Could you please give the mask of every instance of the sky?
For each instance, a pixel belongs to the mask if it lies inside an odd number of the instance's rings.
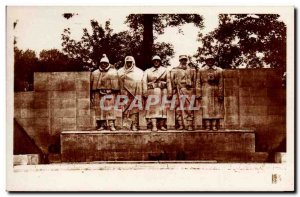
[[[37,55],[44,49],[55,49],[62,50],[61,41],[61,35],[64,29],[69,27],[71,30],[71,37],[76,40],[79,40],[83,34],[82,28],[87,28],[90,33],[92,30],[90,20],[94,19],[104,26],[106,20],[111,20],[111,27],[115,33],[126,30],[130,28],[124,23],[127,15],[134,13],[141,13],[141,9],[145,13],[151,13],[148,7],[141,8],[139,7],[88,7],[56,7],[9,7],[7,17],[11,23],[18,21],[17,25],[13,32],[17,39],[17,47],[24,50],[31,49],[35,51]],[[204,35],[218,27],[218,14],[220,11],[203,7],[198,8],[196,6],[193,10],[188,12],[202,15],[204,19],[204,28],[201,30],[192,24],[186,24],[181,27],[184,33],[179,33],[177,27],[170,27],[166,28],[164,34],[158,36],[156,42],[165,42],[173,44],[175,54],[174,55],[170,62],[172,66],[177,66],[179,62],[178,57],[183,54],[193,56],[196,52],[200,44],[197,40],[197,36],[199,31]],[[175,8],[165,7],[161,7],[158,9],[154,9],[156,13],[175,13],[188,13],[184,7]],[[63,17],[63,13],[78,13],[68,20]],[[288,20],[288,16],[279,13],[282,16],[278,19],[286,23]],[[220,8],[223,13],[224,9]],[[270,9],[271,13],[275,12]],[[278,13],[277,9],[275,13]]]
[[[91,32],[90,20],[94,19],[104,26],[105,21],[110,20],[111,22],[111,26],[115,33],[130,29],[124,22],[128,14],[132,13],[131,9],[123,9],[119,12],[116,12],[116,9],[104,9],[97,7],[25,7],[14,7],[8,16],[12,22],[18,20],[14,33],[17,38],[17,46],[21,49],[33,49],[37,54],[44,49],[53,49],[53,48],[61,50],[61,34],[63,33],[63,29],[69,27],[71,30],[71,37],[76,40],[80,40],[83,33],[82,29],[86,28]],[[174,47],[174,58],[171,59],[171,65],[178,64],[178,56],[182,54],[193,55],[196,53],[199,44],[196,40],[199,29],[192,24],[187,24],[182,26],[183,34],[178,32],[178,28],[174,27],[167,27],[163,35],[159,35],[157,41],[162,42],[172,43]],[[218,15],[210,13],[200,13],[204,18],[204,24],[205,28],[200,31],[204,34],[208,33],[218,26]],[[68,20],[61,15],[64,13],[79,13]]]

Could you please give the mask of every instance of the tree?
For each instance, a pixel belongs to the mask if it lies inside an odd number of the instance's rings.
[[[39,66],[37,70],[37,71],[42,72],[53,72],[72,71],[83,71],[83,69],[81,65],[78,61],[71,59],[66,55],[56,49],[52,49],[48,50],[42,50],[39,55]]]
[[[198,62],[203,62],[206,55],[210,54],[216,57],[218,65],[223,68],[234,68],[242,66],[249,68],[257,68],[270,66],[271,68],[275,68],[279,67],[284,68],[286,67],[286,25],[281,21],[279,21],[279,15],[275,14],[258,14],[254,15],[242,14],[219,14],[219,27],[205,36],[199,33],[200,48],[199,46],[196,56]]]
[[[129,27],[133,29],[137,34],[142,35],[141,58],[144,63],[142,69],[148,68],[151,64],[151,60],[152,56],[156,54],[155,47],[156,49],[154,42],[156,38],[156,34],[158,35],[163,34],[166,27],[179,27],[179,32],[183,32],[181,31],[180,26],[187,23],[193,23],[196,27],[203,28],[203,17],[197,14],[131,14],[127,16],[126,23],[128,23]]]
[[[33,73],[36,68],[37,68],[38,64],[38,59],[35,52],[29,49],[25,50],[26,51],[21,50],[16,47],[14,47],[14,90],[17,91],[27,91],[32,90],[33,78]]]
[[[117,68],[123,66],[125,57],[129,55],[134,56],[138,67],[143,68],[144,63],[143,61],[141,49],[142,43],[142,37],[139,33],[132,31],[123,31],[118,33],[114,33],[110,26],[110,22],[106,21],[104,29],[96,20],[91,20],[92,32],[93,33],[89,33],[85,27],[83,30],[83,35],[81,40],[77,41],[71,38],[71,31],[69,28],[64,30],[64,32],[62,35],[62,44],[64,53],[68,55],[68,57],[76,60],[80,62],[84,65],[84,69],[89,70],[93,70],[97,68],[100,60],[103,54],[105,54],[109,57],[110,63],[114,65]],[[170,58],[174,53],[172,45],[162,42],[151,45],[151,50],[161,55],[165,64],[169,65]]]

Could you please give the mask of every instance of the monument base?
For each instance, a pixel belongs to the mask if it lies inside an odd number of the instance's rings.
[[[267,153],[255,153],[255,134],[253,130],[230,130],[208,131],[201,130],[193,131],[182,131],[170,130],[168,131],[157,131],[159,132],[143,131],[136,132],[128,131],[65,131],[61,133],[61,156],[62,162],[81,162],[104,161],[205,161],[228,162],[266,162],[268,155]]]

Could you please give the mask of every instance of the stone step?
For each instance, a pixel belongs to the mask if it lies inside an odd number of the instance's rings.
[[[255,133],[251,130],[231,130],[226,132],[221,130],[216,132],[199,130],[197,131],[177,131],[161,131],[157,132],[143,131],[136,132],[126,131],[119,131],[115,132],[107,131],[64,131],[61,135],[61,150],[62,162],[80,162],[103,161],[140,161],[173,160],[215,160],[225,162],[231,160],[241,161],[244,160],[253,160],[251,156],[243,156],[247,153],[255,153]]]

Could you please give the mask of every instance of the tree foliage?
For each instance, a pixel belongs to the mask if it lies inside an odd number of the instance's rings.
[[[86,27],[83,30],[83,35],[80,40],[77,41],[71,38],[71,31],[69,28],[65,29],[62,35],[62,42],[63,52],[68,55],[68,57],[76,60],[82,63],[84,69],[89,70],[93,70],[97,68],[100,60],[103,54],[107,55],[109,59],[111,64],[118,68],[123,66],[125,57],[129,55],[134,56],[139,67],[143,68],[144,63],[141,55],[142,35],[136,32],[130,31],[123,31],[118,33],[114,33],[110,26],[110,21],[106,21],[104,28],[96,20],[91,20],[92,33],[89,33]],[[169,64],[169,59],[174,53],[172,45],[165,43],[155,43],[152,50],[160,54],[164,59],[164,64]]]
[[[66,55],[56,49],[51,49],[49,50],[42,50],[39,55],[39,64],[38,71],[41,72],[51,72],[70,71],[83,71],[83,69],[80,63],[80,62],[70,58]]]
[[[125,21],[132,30],[137,34],[142,35],[141,52],[141,58],[144,63],[143,70],[151,66],[151,59],[153,55],[156,55],[157,51],[155,51],[156,45],[159,43],[155,43],[157,36],[163,34],[166,27],[178,27],[178,31],[182,33],[181,26],[187,23],[192,23],[201,30],[204,26],[203,25],[203,16],[196,14],[131,14],[127,16],[126,21]],[[173,45],[167,44],[171,47]]]
[[[33,73],[38,66],[38,58],[36,57],[36,53],[32,50],[28,49],[24,51],[19,49],[16,46],[14,49],[14,90],[17,91],[23,91],[32,90],[33,77]]]
[[[286,26],[283,22],[279,20],[279,15],[275,14],[259,14],[255,15],[241,14],[221,14],[219,17],[219,27],[205,36],[199,33],[200,46],[195,56],[198,62],[203,62],[206,55],[210,54],[216,57],[218,65],[223,68],[234,68],[242,66],[249,68],[253,68],[268,67],[275,68],[279,67],[284,68],[286,67]]]
[[[83,71],[82,67],[79,62],[69,58],[57,49],[43,50],[40,53],[38,58],[35,51],[28,49],[24,51],[19,49],[16,46],[14,49],[14,91],[33,91],[33,78],[34,72],[52,72],[75,71]]]

